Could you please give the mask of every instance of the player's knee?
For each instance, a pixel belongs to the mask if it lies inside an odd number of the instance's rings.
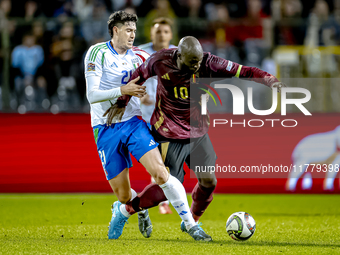
[[[119,196],[118,199],[121,203],[126,204],[129,200],[130,202],[131,196],[129,194],[123,194]]]
[[[159,168],[156,172],[155,170],[154,173],[152,177],[154,178],[155,182],[159,185],[161,185],[167,182],[169,174],[166,169],[165,167],[161,167],[163,168]]]
[[[209,178],[200,178],[199,180],[199,184],[204,187],[209,188],[215,188],[217,184],[217,180],[216,177],[213,177]]]
[[[124,204],[128,202],[129,200],[130,202],[131,197],[131,193],[123,190],[116,189],[115,191],[114,189],[114,192],[116,195],[119,201]]]

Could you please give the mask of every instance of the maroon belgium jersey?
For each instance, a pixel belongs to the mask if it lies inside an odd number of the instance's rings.
[[[209,115],[201,115],[200,96],[204,92],[196,87],[194,83],[190,84],[190,79],[193,78],[193,74],[187,73],[179,69],[176,62],[177,58],[177,48],[173,49],[165,49],[157,52],[150,56],[133,74],[130,80],[140,77],[138,84],[142,84],[150,77],[157,76],[158,80],[155,109],[151,119],[151,123],[156,129],[158,133],[167,138],[176,139],[184,139],[200,137],[207,133],[209,126]],[[257,68],[243,66],[208,53],[204,53],[203,59],[200,67],[195,76],[201,78],[220,78],[243,77],[251,78],[268,86],[278,81],[274,76]]]

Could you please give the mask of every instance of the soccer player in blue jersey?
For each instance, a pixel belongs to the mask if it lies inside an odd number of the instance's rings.
[[[134,84],[140,79],[138,77],[129,82],[132,72],[146,60],[147,54],[133,46],[136,30],[137,16],[120,10],[110,15],[108,22],[108,27],[112,40],[91,46],[85,57],[85,73],[87,92],[87,97],[91,107],[91,123],[98,152],[107,179],[118,199],[113,205],[112,214],[108,235],[109,239],[118,239],[122,233],[124,225],[130,215],[126,209],[125,204],[137,195],[135,191],[130,188],[129,169],[132,165],[129,152],[144,166],[163,191],[166,197],[172,204],[184,222],[189,233],[195,240],[212,241],[211,237],[204,232],[195,222],[190,211],[184,187],[176,178],[169,174],[165,167],[155,141],[145,123],[141,118],[140,103],[139,98],[145,94],[145,88]],[[115,116],[108,126],[105,111],[122,95],[128,95],[133,96],[127,106],[123,116]],[[147,211],[141,211],[144,215],[140,229],[143,235],[148,238],[151,234],[152,226]]]

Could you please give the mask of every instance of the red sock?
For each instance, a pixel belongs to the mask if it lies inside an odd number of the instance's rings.
[[[191,207],[191,211],[193,215],[194,220],[197,222],[213,199],[213,198],[212,194],[215,188],[215,186],[208,188],[202,186],[197,183],[192,192],[192,197],[193,201]]]
[[[126,209],[130,214],[131,215],[135,213],[158,205],[159,203],[167,200],[162,189],[157,184],[153,183],[145,187],[145,189],[132,200],[127,203],[126,204]]]

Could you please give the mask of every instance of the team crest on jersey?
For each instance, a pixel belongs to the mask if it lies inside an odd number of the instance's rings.
[[[95,71],[95,64],[93,63],[88,63],[87,67],[87,71]]]
[[[125,62],[123,62],[122,65],[127,65],[127,63]]]
[[[138,63],[134,63],[133,65],[136,70],[138,68],[140,64]]]
[[[132,64],[135,64],[139,62],[139,59],[137,58],[135,58],[131,60]]]

